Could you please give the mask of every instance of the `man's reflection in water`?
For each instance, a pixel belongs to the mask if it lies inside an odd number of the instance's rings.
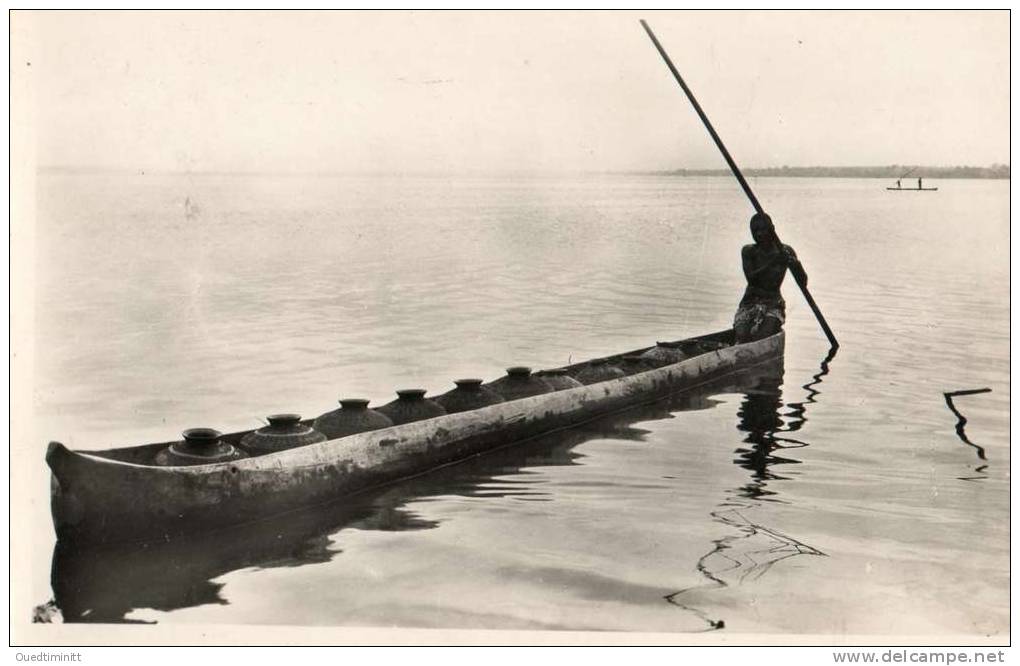
[[[790,479],[792,475],[780,475],[774,468],[778,465],[800,464],[800,460],[790,457],[788,450],[808,446],[806,442],[787,436],[805,425],[807,405],[814,402],[819,391],[814,388],[828,371],[827,358],[812,381],[803,387],[808,392],[804,401],[783,406],[782,397],[783,368],[781,362],[758,376],[753,388],[746,389],[738,413],[738,430],[746,434],[736,450],[735,464],[752,472],[748,483],[730,490],[711,517],[731,529],[729,534],[712,542],[713,548],[697,561],[696,570],[709,581],[668,595],[667,600],[701,617],[708,625],[706,631],[725,627],[724,620],[714,618],[701,607],[709,604],[711,600],[702,596],[704,592],[756,580],[764,575],[778,562],[797,555],[826,555],[820,551],[790,536],[751,520],[747,515],[764,502],[787,502],[776,491],[768,488],[769,481]]]
[[[766,488],[769,479],[786,479],[769,468],[778,464],[790,464],[800,462],[776,454],[783,446],[777,439],[775,433],[783,430],[784,422],[779,412],[783,408],[781,388],[782,371],[776,374],[763,376],[758,386],[746,393],[738,412],[738,430],[747,433],[741,446],[736,449],[737,459],[733,462],[752,472],[751,478],[747,484],[733,491],[740,496],[754,500],[771,500],[776,493]]]
[[[800,430],[807,422],[808,405],[815,403],[821,391],[817,388],[829,372],[829,365],[836,352],[831,350],[819,365],[819,371],[812,376],[812,380],[802,386],[806,393],[804,400],[784,405],[782,401],[782,389],[784,370],[782,362],[760,375],[754,388],[747,391],[738,412],[738,430],[748,433],[742,442],[750,447],[738,447],[735,452],[739,455],[735,463],[753,472],[752,478],[749,483],[733,491],[738,495],[751,500],[772,501],[785,501],[774,497],[775,493],[766,489],[768,480],[787,480],[789,476],[782,476],[769,468],[775,465],[799,464],[800,460],[790,457],[788,450],[809,446],[807,442],[791,437],[790,434]]]

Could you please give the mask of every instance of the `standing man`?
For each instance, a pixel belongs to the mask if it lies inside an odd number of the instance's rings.
[[[747,286],[734,318],[734,328],[737,344],[765,338],[779,332],[785,322],[785,302],[781,294],[780,288],[789,268],[796,278],[807,285],[807,275],[791,247],[779,243],[770,217],[764,213],[757,213],[751,218],[750,228],[754,243],[742,247],[742,264]]]

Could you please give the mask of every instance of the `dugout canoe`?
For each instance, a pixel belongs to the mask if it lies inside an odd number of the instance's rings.
[[[682,349],[691,356],[680,362],[589,385],[544,394],[294,448],[225,462],[181,467],[156,465],[155,458],[170,442],[96,451],[72,451],[59,442],[50,442],[45,459],[52,471],[51,508],[58,540],[86,544],[164,540],[264,519],[303,507],[330,502],[344,496],[422,473],[487,451],[514,444],[672,395],[784,355],[784,332],[756,341],[734,345],[732,329],[668,344]],[[651,347],[607,357],[612,363],[645,351]],[[248,431],[224,435],[223,440],[236,444]],[[587,364],[580,363],[565,367],[574,374]]]
[[[683,416],[684,412],[711,409],[736,409],[737,398],[726,401],[715,398],[722,394],[756,394],[782,382],[784,358],[778,357],[656,401],[619,412],[570,429],[541,436],[521,445],[505,447],[396,483],[255,522],[164,541],[83,546],[58,541],[54,546],[51,573],[53,598],[65,622],[116,623],[138,621],[136,609],[153,609],[164,612],[206,604],[224,604],[221,577],[228,573],[252,567],[267,569],[325,563],[343,554],[341,531],[347,528],[372,531],[412,531],[433,529],[441,524],[412,505],[438,496],[495,497],[533,492],[505,481],[536,466],[543,468],[584,464],[574,449],[595,439],[646,441],[646,423]],[[749,462],[743,453],[732,462],[757,473],[758,458]],[[738,424],[734,439],[746,436]]]

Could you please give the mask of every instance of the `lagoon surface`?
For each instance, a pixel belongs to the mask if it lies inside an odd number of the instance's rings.
[[[66,621],[494,629],[1007,636],[1009,628],[1009,181],[939,180],[939,192],[887,192],[882,180],[752,179],[752,186],[809,272],[811,289],[843,347],[826,363],[827,343],[791,279],[785,286],[788,314],[785,363],[769,364],[687,395],[482,457],[351,500],[218,536],[94,555],[56,550],[47,515],[46,441],[88,450],[174,439],[183,428],[209,425],[225,432],[258,427],[264,415],[293,410],[310,417],[334,408],[338,397],[366,397],[380,406],[400,387],[445,392],[459,376],[495,378],[509,365],[548,367],[727,328],[744,284],[738,259],[751,210],[733,179],[608,175],[558,177],[189,175],[43,172],[37,178],[33,441],[21,443],[36,496],[31,577],[36,604],[55,596]],[[967,421],[962,433],[943,393],[981,388],[992,391],[954,399]]]

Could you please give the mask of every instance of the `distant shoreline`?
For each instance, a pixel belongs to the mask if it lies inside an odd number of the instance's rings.
[[[960,166],[946,167],[912,167],[899,165],[854,167],[782,167],[750,168],[742,170],[745,176],[754,177],[872,178],[911,181],[918,178],[931,179],[1010,179],[1010,165],[995,164],[989,167]],[[732,176],[728,169],[676,169],[670,170],[629,172],[636,174],[670,176]]]
[[[37,168],[38,173],[82,174],[107,173],[142,175],[182,175],[193,176],[204,175],[227,176],[316,176],[320,177],[353,176],[370,177],[374,176],[435,177],[465,176],[469,177],[514,176],[544,176],[633,175],[671,177],[733,177],[728,169],[619,170],[591,171],[465,171],[461,172],[373,171],[279,171],[175,170],[139,168],[44,165]],[[918,179],[1010,179],[1010,165],[995,164],[988,167],[961,166],[947,167],[915,167],[893,165],[881,167],[772,167],[743,169],[742,173],[748,177],[827,178],[870,178],[894,181],[900,178],[906,185]]]

